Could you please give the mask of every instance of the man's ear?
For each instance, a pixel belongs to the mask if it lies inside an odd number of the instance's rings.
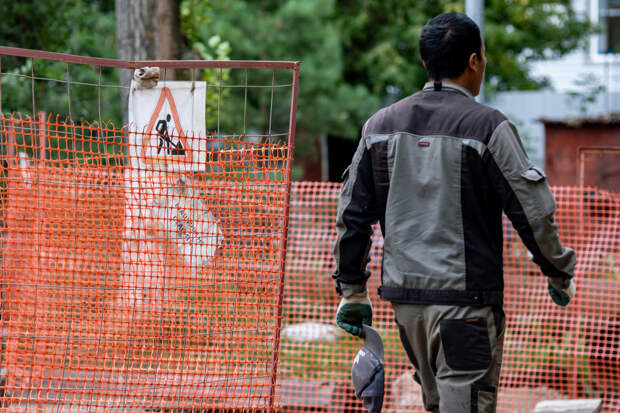
[[[469,58],[468,63],[468,68],[474,72],[477,72],[481,70],[481,65],[482,63],[480,58],[477,53],[472,53]]]

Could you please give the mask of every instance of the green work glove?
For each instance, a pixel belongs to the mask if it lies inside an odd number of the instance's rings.
[[[548,283],[548,287],[549,293],[552,299],[556,304],[564,307],[568,305],[571,300],[575,295],[576,289],[574,281],[571,278],[568,283],[564,280],[555,278],[549,278]]]
[[[364,336],[362,324],[372,325],[372,306],[366,291],[355,293],[347,297],[343,297],[338,307],[336,318],[337,325],[348,333],[363,338]]]

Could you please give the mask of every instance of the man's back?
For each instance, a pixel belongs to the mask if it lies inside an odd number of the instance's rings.
[[[555,204],[543,173],[528,160],[514,127],[500,112],[475,102],[468,92],[457,85],[445,83],[439,91],[429,84],[421,91],[379,111],[369,119],[363,130],[358,159],[353,162],[348,181],[358,188],[366,188],[366,196],[351,197],[337,224],[340,235],[336,249],[351,249],[351,244],[360,243],[354,250],[363,250],[365,239],[346,236],[348,232],[356,230],[355,211],[359,209],[370,211],[366,216],[380,221],[385,238],[381,297],[394,302],[461,305],[497,305],[503,302],[502,244],[502,209],[506,212],[544,273],[549,276],[569,278],[574,264],[574,255],[570,249],[562,249],[557,239],[557,229],[552,221],[545,220],[555,211]],[[347,265],[347,252],[338,256],[341,261],[340,268],[359,268],[359,257]]]
[[[502,291],[502,266],[501,201],[491,188],[483,157],[492,132],[507,119],[500,113],[476,102],[459,86],[445,85],[441,91],[424,90],[380,111],[368,121],[363,137],[371,147],[372,170],[377,170],[375,163],[386,162],[388,173],[374,178],[383,180],[390,187],[385,201],[378,199],[380,209],[385,205],[384,292],[393,287],[412,289]]]

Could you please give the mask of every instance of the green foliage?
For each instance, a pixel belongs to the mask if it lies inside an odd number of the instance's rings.
[[[35,60],[32,68],[32,59],[13,58],[6,56],[2,58],[2,109],[4,113],[17,112],[31,116],[33,108],[33,81],[28,77],[33,73],[39,80],[34,81],[34,110],[65,116],[71,115],[74,121],[106,121],[111,120],[117,123],[121,120],[120,96],[118,87],[118,70],[94,67],[81,65],[69,65],[59,62]],[[0,2],[0,13],[3,17],[3,23],[0,28],[0,44],[10,46],[91,56],[112,58],[116,57],[114,6],[114,0],[89,1],[83,0],[49,0],[42,2]],[[114,86],[101,88],[98,94],[98,84]],[[67,86],[67,79],[72,83]]]
[[[200,28],[211,23],[206,11],[210,9],[210,0],[183,0],[180,4],[180,19],[181,29],[187,40],[190,49],[198,59],[209,60],[228,60],[231,52],[230,43],[222,39],[221,35],[215,34],[203,40],[200,36]],[[206,81],[208,85],[212,85],[216,87],[208,87],[206,93],[206,124],[208,129],[212,130],[217,128],[218,122],[218,109],[222,100],[226,100],[230,90],[218,87],[230,82],[230,70],[203,70],[199,80]]]
[[[446,10],[449,2],[428,2],[393,0],[380,1],[363,0],[339,2],[336,20],[342,34],[346,69],[345,78],[355,84],[365,85],[374,95],[385,96],[388,86],[396,87],[402,96],[418,91],[426,80],[426,73],[421,63],[417,45],[420,31],[429,18]]]
[[[73,27],[66,23],[67,11],[78,6],[79,0],[73,0],[63,1],[57,0],[56,1],[22,2],[0,2],[0,13],[3,17],[3,23],[0,27],[0,38],[3,44],[8,46],[34,48],[48,48],[55,51],[66,51],[65,45],[70,40]]]
[[[84,54],[100,57],[115,57],[114,30],[115,26],[114,13],[114,0],[47,0],[30,2],[0,2],[0,13],[3,17],[3,23],[0,27],[0,40],[4,46],[9,46],[44,50],[67,53]]]
[[[230,47],[228,57],[236,59],[298,60],[302,62],[301,69],[297,126],[296,152],[298,157],[313,157],[316,150],[315,137],[326,134],[356,138],[365,119],[387,102],[415,92],[423,85],[427,77],[418,53],[419,33],[428,19],[440,13],[451,11],[463,12],[464,2],[445,0],[430,1],[400,0],[284,0],[184,0],[181,5],[182,28],[193,49],[202,56],[216,56],[209,42],[216,37]],[[592,29],[591,25],[577,16],[570,6],[570,0],[491,0],[486,2],[487,93],[506,90],[535,89],[547,86],[548,80],[531,77],[529,73],[529,62],[563,55],[581,46]],[[259,124],[262,133],[267,130],[264,102],[267,97],[258,93],[248,100],[248,124]],[[233,127],[242,121],[239,117],[229,116],[221,121]],[[224,105],[237,106],[245,103],[232,95]],[[242,76],[231,73],[228,80],[238,84],[243,82]],[[285,113],[288,102],[277,102],[276,106]],[[255,82],[268,85],[269,73]]]
[[[206,59],[302,60],[298,115],[298,146],[303,151],[298,155],[312,155],[315,137],[324,134],[357,137],[364,120],[388,100],[405,96],[418,90],[427,78],[418,53],[418,36],[425,22],[436,14],[448,11],[463,11],[463,2],[447,0],[426,1],[404,0],[182,0],[179,8],[182,30],[195,57]],[[534,78],[529,74],[528,62],[561,56],[582,46],[593,27],[578,16],[570,6],[570,0],[487,0],[485,6],[485,34],[487,50],[487,93],[505,90],[535,89],[548,85],[547,80]],[[114,0],[48,0],[37,2],[0,2],[3,24],[0,28],[0,44],[14,46],[104,57],[115,57]],[[275,95],[274,106],[268,107],[270,89],[254,90],[245,97],[224,86],[245,82],[243,71],[205,71],[199,75],[210,84],[207,93],[208,128],[235,129],[245,120],[263,134],[270,129],[267,113],[273,110],[274,118],[287,118],[289,97]],[[68,116],[70,106],[73,119],[99,120],[99,105],[102,119],[119,121],[121,117],[119,90],[114,87],[102,87],[100,96],[92,96],[97,87],[72,84],[70,91],[64,82],[36,81],[36,109]],[[3,75],[3,110],[30,113],[32,109],[32,93],[30,79]],[[34,72],[37,76],[65,81],[67,77],[67,65],[35,62]],[[97,85],[100,81],[98,68],[70,65],[70,80]],[[30,60],[4,57],[2,61],[2,72],[30,75]],[[118,70],[102,69],[101,84],[118,85]],[[272,73],[267,71],[249,80],[255,84],[269,85]],[[276,83],[287,84],[291,80],[277,73]],[[231,110],[244,106],[248,111]],[[287,127],[285,123],[271,127]]]
[[[528,72],[530,62],[560,57],[585,46],[589,34],[595,29],[584,17],[576,14],[569,0],[491,0],[486,2],[485,17],[485,38],[488,62],[487,71],[488,91],[519,90],[530,90],[548,86],[548,79],[534,79]]]
[[[426,81],[426,73],[419,58],[418,45],[419,33],[428,19],[440,13],[452,11],[464,12],[464,2],[444,0],[424,2],[412,0],[382,0],[339,1],[338,20],[343,35],[347,73],[344,77],[349,81],[364,84],[376,94],[384,96],[389,85],[397,87],[402,97],[414,92]],[[577,15],[570,5],[570,0],[487,0],[485,4],[485,39],[487,60],[486,93],[500,91],[537,89],[548,85],[548,80],[533,78],[529,73],[529,61],[559,57],[584,45],[592,26]]]
[[[335,2],[331,0],[290,0],[283,2],[264,0],[255,1],[235,0],[212,0],[208,2],[193,0],[186,0],[185,5],[191,5],[191,24],[186,21],[183,28],[194,40],[194,49],[206,44],[214,36],[219,36],[231,44],[230,57],[235,59],[302,60],[297,125],[299,132],[298,146],[307,150],[306,154],[313,149],[312,145],[304,144],[303,136],[312,137],[326,132],[352,137],[357,135],[363,121],[378,107],[379,102],[364,86],[347,83],[343,77],[344,65],[341,37],[335,19]],[[265,101],[269,101],[266,90],[248,98],[248,124],[258,125],[261,132],[267,132],[269,125],[264,113],[270,109],[264,107]],[[287,114],[290,96],[276,96],[274,113]],[[270,85],[272,73],[254,73],[253,84]],[[233,74],[232,81],[237,84],[244,84],[243,73]],[[277,72],[276,84],[290,83],[290,77],[280,77]]]
[[[592,105],[602,93],[606,91],[605,85],[601,83],[600,79],[595,74],[583,74],[575,80],[574,83],[578,90],[568,92],[569,100],[569,104],[575,105],[582,116],[586,116],[588,107]]]

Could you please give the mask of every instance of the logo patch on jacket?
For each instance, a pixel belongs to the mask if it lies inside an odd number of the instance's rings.
[[[430,141],[425,140],[421,140],[418,142],[418,146],[423,147],[429,147],[430,145]]]

